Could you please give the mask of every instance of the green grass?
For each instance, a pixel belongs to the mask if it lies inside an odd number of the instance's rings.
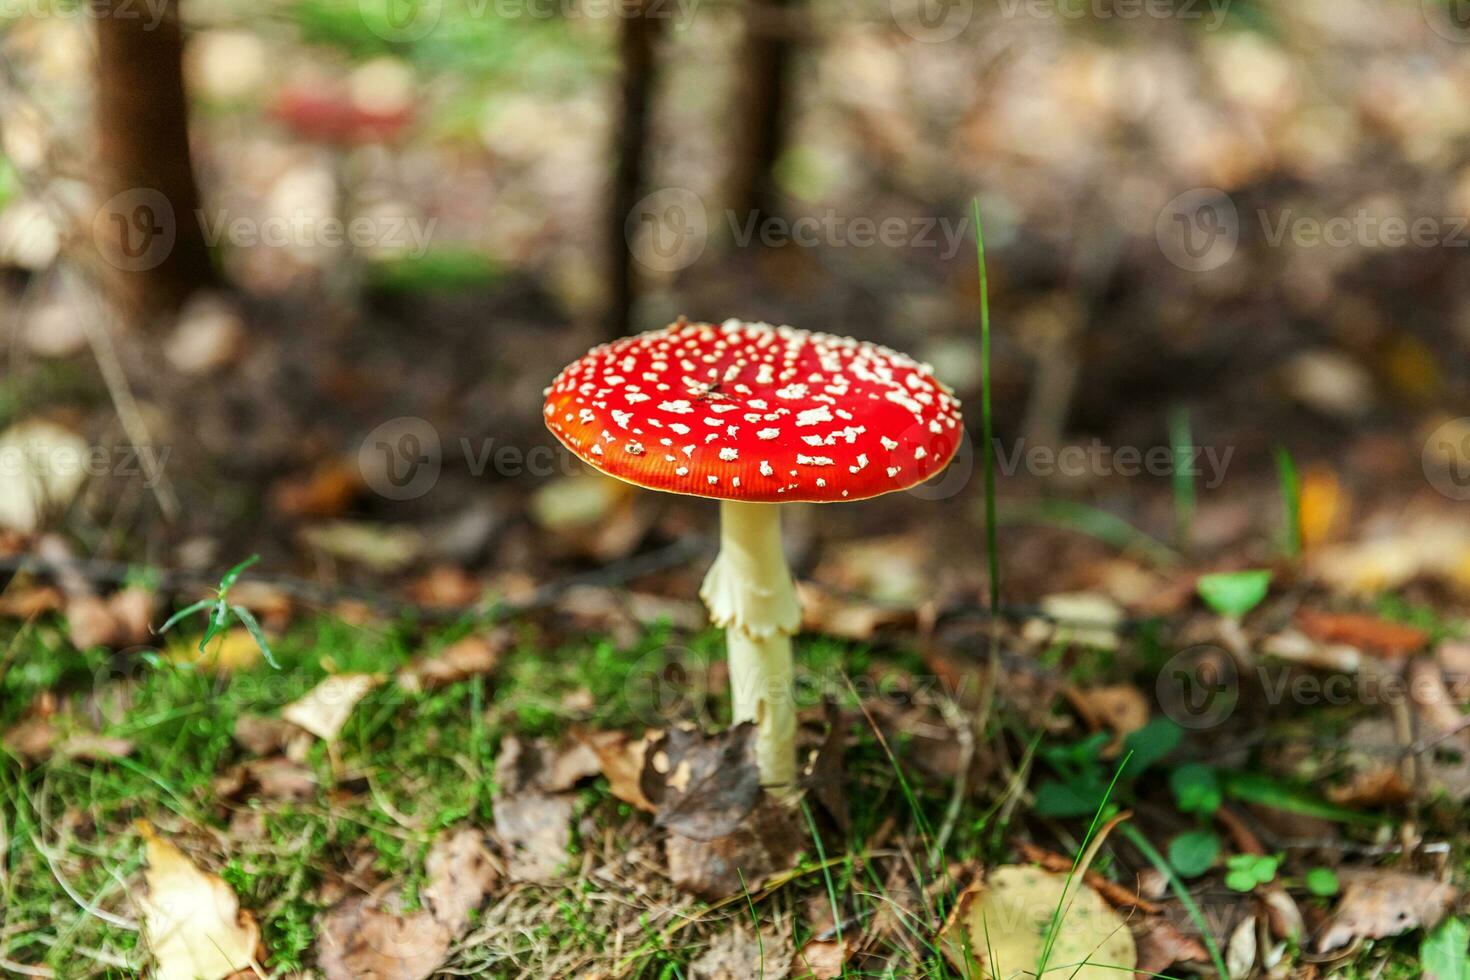
[[[654,625],[626,647],[595,635],[549,647],[526,627],[495,675],[412,696],[387,683],[358,703],[339,742],[336,786],[299,803],[254,798],[225,806],[213,788],[217,775],[250,756],[232,740],[235,722],[244,713],[274,714],[333,671],[389,673],[420,651],[452,642],[469,631],[467,624],[423,634],[412,622],[367,628],[323,618],[297,624],[271,644],[281,664],[221,677],[159,659],[133,658],[125,671],[109,652],[72,650],[58,623],[46,620],[0,638],[6,669],[0,677],[0,730],[15,724],[35,698],[49,691],[104,733],[133,739],[135,751],[126,759],[101,764],[57,758],[31,768],[0,752],[0,829],[3,842],[1,958],[49,965],[62,977],[139,977],[148,962],[137,933],[83,912],[76,899],[126,916],[137,914],[124,891],[139,880],[144,859],[132,822],[145,817],[227,881],[261,922],[268,968],[281,974],[312,967],[319,914],[335,899],[324,891],[354,866],[367,880],[396,879],[414,903],[429,843],[440,829],[464,823],[492,826],[493,761],[504,735],[563,737],[571,725],[635,731],[681,719],[717,726],[728,723],[718,632],[685,636]],[[1001,805],[1017,789],[999,776],[966,794],[942,854],[928,853],[951,805],[952,783],[926,776],[914,752],[936,749],[902,729],[883,739],[860,721],[845,753],[851,822],[845,835],[820,835],[809,811],[807,852],[786,882],[713,908],[680,896],[654,877],[644,906],[603,880],[571,876],[559,886],[513,890],[481,913],[497,939],[467,945],[450,964],[464,975],[486,977],[607,967],[617,935],[630,977],[682,977],[713,936],[748,918],[790,923],[797,947],[809,937],[811,909],[825,909],[847,935],[860,933],[882,912],[897,923],[883,948],[896,976],[955,977],[934,940],[960,885],[948,876],[956,861],[992,866],[1014,859],[1008,841],[1023,829],[1001,819],[1030,820],[1026,808]],[[798,646],[802,689],[815,705],[825,696],[849,708],[898,695],[926,673],[920,657],[827,638],[803,637]],[[599,779],[579,791],[571,861],[608,862],[647,831],[646,818],[617,801]],[[996,730],[1024,756],[1054,741],[1028,729],[1000,705]],[[919,880],[913,894],[895,894],[877,854],[905,853]],[[668,662],[683,665],[674,700],[643,681]],[[323,788],[333,786],[333,761],[319,742],[305,756]],[[568,695],[586,691],[593,706],[588,718],[568,707]],[[1374,957],[1400,957],[1399,946],[1380,943]],[[848,976],[886,976],[851,966]],[[1107,854],[1093,868],[1108,871]]]

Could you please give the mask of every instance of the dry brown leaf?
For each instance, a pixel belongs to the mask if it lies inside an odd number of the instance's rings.
[[[700,840],[712,840],[727,836],[741,826],[763,796],[755,756],[755,725],[746,722],[721,732],[709,735],[691,726],[670,729],[649,744],[641,784],[643,794],[657,806],[657,822],[677,834]]]
[[[149,625],[155,609],[156,597],[150,590],[131,586],[103,599],[92,595],[78,595],[68,601],[66,607],[69,639],[79,650],[98,646],[118,648],[147,642],[151,635]]]
[[[1346,784],[1329,787],[1326,791],[1327,798],[1336,804],[1352,807],[1380,807],[1397,805],[1413,797],[1413,789],[1396,767],[1386,765],[1357,772]]]
[[[1372,615],[1355,613],[1337,613],[1301,608],[1295,616],[1296,625],[1310,638],[1322,644],[1343,644],[1395,658],[1406,656],[1423,648],[1428,640],[1428,633],[1418,628],[1388,621]]]
[[[304,696],[282,710],[281,717],[326,741],[334,741],[350,716],[356,704],[382,681],[378,676],[365,674],[341,674],[328,677]]]
[[[620,731],[577,735],[586,740],[598,757],[602,773],[607,780],[613,796],[649,813],[657,812],[655,804],[642,792],[641,779],[646,762],[646,752],[649,741],[649,736],[635,739]]]
[[[152,825],[140,820],[137,828],[145,840],[148,869],[146,873],[147,893],[139,897],[144,935],[157,964],[153,975],[162,980],[221,980],[237,971],[252,969],[260,936],[258,925],[248,911],[241,910],[236,894],[223,880],[196,867],[177,847],[158,836]]]
[[[1239,922],[1229,937],[1224,953],[1229,980],[1246,980],[1255,966],[1258,951],[1257,924],[1255,916],[1249,914]]]
[[[709,840],[698,840],[671,833],[665,839],[665,852],[671,881],[682,890],[712,901],[756,891],[769,876],[789,868],[801,849],[810,839],[798,811],[765,796],[738,828],[728,835]]]
[[[502,880],[499,869],[486,847],[482,831],[464,827],[441,836],[432,847],[425,861],[426,882],[419,892],[425,908],[406,914],[396,911],[400,898],[396,891],[380,900],[371,895],[355,895],[338,903],[322,919],[317,960],[328,980],[424,980],[440,968],[453,942],[467,930],[472,912],[481,906]]]
[[[1339,875],[1346,883],[1335,913],[1316,943],[1317,952],[1326,952],[1339,948],[1356,939],[1374,939],[1397,935],[1414,928],[1431,929],[1445,916],[1458,897],[1457,888],[1434,879],[1385,870],[1374,870]]]
[[[1020,972],[1036,970],[1055,910],[1062,902],[1069,878],[1030,866],[1012,865],[993,869],[983,881],[965,890],[939,936],[945,955],[965,978],[1008,978]],[[1119,971],[1133,972],[1138,958],[1133,938],[1122,919],[1095,891],[1083,884],[1074,889],[1068,909],[1056,930],[1046,970],[1061,969],[1078,980],[1116,980]]]
[[[415,603],[432,608],[451,608],[471,605],[482,597],[485,591],[484,585],[458,565],[441,564],[435,566],[407,586],[407,594]]]
[[[334,518],[344,514],[363,487],[363,475],[355,457],[337,457],[324,461],[309,473],[290,476],[277,481],[270,490],[270,503],[276,512],[287,517]]]
[[[63,735],[50,718],[32,718],[15,725],[4,734],[3,743],[7,749],[30,762],[39,762],[55,756],[102,762],[131,755],[135,744],[128,739],[103,736],[92,732],[78,731]]]
[[[1151,975],[1161,975],[1176,963],[1206,964],[1210,962],[1209,953],[1200,940],[1183,932],[1166,917],[1157,916],[1147,918],[1135,936],[1138,959],[1136,966],[1138,980]]]
[[[235,741],[248,751],[259,756],[267,756],[286,751],[294,741],[310,738],[301,728],[283,719],[249,714],[243,714],[237,718],[233,734]]]
[[[809,939],[797,954],[791,976],[795,980],[806,978],[813,980],[830,980],[842,976],[844,966],[855,950],[855,944],[845,937],[841,940],[833,940]]]
[[[487,634],[466,637],[435,653],[417,657],[398,671],[396,680],[405,691],[414,692],[434,689],[481,675],[493,673],[497,669],[505,650],[510,646],[510,635],[503,630]]]
[[[791,966],[793,953],[789,930],[773,928],[762,929],[758,936],[747,924],[740,922],[731,929],[714,938],[704,952],[689,964],[690,980],[749,980],[756,977],[778,978],[787,976]]]
[[[246,796],[277,800],[308,800],[316,795],[318,783],[314,772],[305,766],[284,758],[273,757],[251,761],[233,767],[214,781],[216,795],[225,799],[241,798]]]
[[[64,606],[64,598],[61,591],[51,586],[37,586],[21,587],[12,583],[0,596],[0,617],[27,620],[46,613],[56,611]]]
[[[1063,692],[1074,707],[1094,729],[1109,729],[1121,738],[1144,727],[1149,720],[1149,701],[1139,689],[1129,684],[1118,684],[1082,689],[1069,687]]]
[[[502,743],[495,771],[497,792],[492,804],[496,834],[506,856],[510,878],[541,883],[555,880],[566,861],[571,838],[570,825],[576,804],[571,796],[549,792],[540,784],[548,769],[545,746],[524,742],[513,736],[507,736]]]

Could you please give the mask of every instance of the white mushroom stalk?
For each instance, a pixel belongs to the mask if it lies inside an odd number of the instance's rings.
[[[801,624],[800,606],[781,543],[779,505],[728,500],[721,501],[721,547],[700,591],[714,623],[726,630],[734,722],[751,722],[757,726],[756,751],[762,783],[778,795],[794,791],[796,784],[796,711],[794,703],[792,637]]]

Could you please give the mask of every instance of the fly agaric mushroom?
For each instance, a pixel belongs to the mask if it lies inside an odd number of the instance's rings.
[[[715,624],[726,629],[735,723],[756,723],[757,757],[763,784],[790,791],[797,781],[791,638],[801,623],[800,606],[780,542],[779,503],[856,501],[911,487],[943,470],[955,453],[961,434],[959,402],[928,366],[887,348],[854,339],[732,319],[719,326],[680,320],[667,328],[600,345],[564,369],[545,392],[546,425],[569,450],[604,474],[647,488],[721,500],[721,545],[700,591]]]

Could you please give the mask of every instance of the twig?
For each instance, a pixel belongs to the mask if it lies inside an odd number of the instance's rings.
[[[938,702],[939,709],[954,731],[959,744],[959,757],[953,789],[939,830],[932,845],[929,857],[929,867],[937,867],[957,823],[968,789],[968,777],[975,751],[975,729],[972,720],[962,714],[952,700],[946,698]]]

